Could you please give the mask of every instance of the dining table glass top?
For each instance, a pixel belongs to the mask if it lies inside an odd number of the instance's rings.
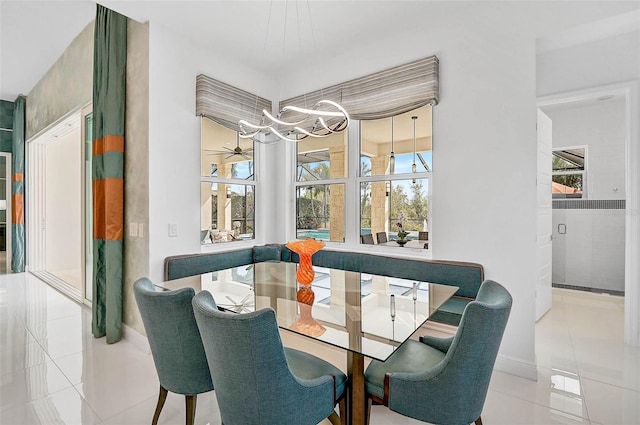
[[[310,286],[306,287],[296,282],[297,263],[267,261],[164,282],[157,286],[170,290],[191,287],[197,291],[208,290],[220,308],[237,313],[244,313],[267,307],[275,309],[279,327],[305,336],[382,361],[386,360],[398,346],[408,339],[435,311],[457,291],[458,287],[314,266],[315,277]]]

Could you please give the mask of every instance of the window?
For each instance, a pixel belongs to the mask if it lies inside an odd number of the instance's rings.
[[[201,118],[201,225],[200,240],[202,244],[222,243],[255,238],[255,189],[254,150],[253,141],[239,138],[237,132],[226,128],[206,118]]]
[[[360,161],[360,235],[372,234],[375,242],[396,239],[400,223],[405,231],[409,232],[408,239],[427,239],[429,228],[429,206],[430,178],[433,167],[432,158],[432,107],[427,105],[412,111],[389,118],[361,122]],[[364,243],[371,243],[369,238],[363,238]],[[399,246],[394,243],[389,246]]]
[[[586,147],[578,148],[565,148],[557,149],[552,152],[552,198],[584,198],[586,166]]]
[[[305,139],[297,143],[296,190],[296,234],[298,239],[313,238],[327,241],[344,242],[345,238],[345,186],[347,175],[348,162],[347,133],[343,132],[319,139]]]
[[[430,179],[432,170],[431,125],[432,109],[429,105],[390,118],[351,122],[360,126],[360,162],[359,170],[348,171],[348,144],[346,132],[321,139],[304,140],[297,143],[296,192],[296,234],[298,239],[311,238],[334,242],[345,242],[345,212],[347,203],[354,202],[353,211],[359,211],[361,243],[384,243],[384,239],[391,241],[397,238],[398,222],[409,234],[408,239],[428,239]],[[346,187],[353,184],[360,195],[353,201],[346,199]],[[391,167],[392,150],[395,164]],[[389,242],[388,246],[399,247],[399,245]],[[414,139],[414,115],[415,119],[415,144]],[[373,237],[361,237],[369,234]]]
[[[280,102],[280,111],[285,105],[307,108],[323,98],[339,102],[348,111],[351,122],[349,131],[324,138],[307,138],[296,143],[296,194],[297,198],[296,233],[298,237],[317,237],[328,241],[341,242],[347,238],[356,239],[357,231],[352,227],[359,227],[360,240],[375,244],[379,233],[381,242],[397,233],[394,223],[402,223],[413,237],[424,240],[428,237],[430,187],[432,168],[432,107],[437,105],[439,97],[439,59],[435,56],[430,56],[288,99]],[[361,140],[351,140],[349,145],[346,133]],[[351,226],[345,233],[345,222]],[[371,240],[375,233],[376,241]]]

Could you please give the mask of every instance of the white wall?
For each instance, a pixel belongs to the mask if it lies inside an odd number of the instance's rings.
[[[537,81],[537,96],[542,96],[599,86],[620,82],[638,80],[640,73],[640,30],[596,41],[545,52],[538,54],[537,61],[538,76]]]
[[[260,90],[260,95],[269,98],[274,97],[272,92],[265,92],[265,88],[274,88],[275,84],[261,75],[258,68],[249,69],[226,60],[161,26],[150,23],[149,50],[149,236],[150,275],[152,279],[161,280],[163,276],[163,261],[166,256],[200,252],[201,246],[199,242],[200,224],[199,208],[200,198],[200,119],[195,114],[195,86],[196,76],[201,73],[249,91]],[[274,234],[283,233],[283,228],[268,214],[276,209],[263,199],[262,208],[257,208],[255,244],[272,239]],[[267,169],[258,170],[258,177],[268,187],[274,185],[268,178],[274,175],[275,165],[272,170],[270,165],[277,161],[274,156],[272,146],[260,146],[257,155],[266,156]],[[168,237],[168,227],[170,223],[178,224],[178,237]],[[223,248],[236,250],[243,242],[239,242]],[[211,25],[216,25],[213,16]]]
[[[82,266],[82,214],[83,210],[81,202],[82,190],[82,177],[81,168],[83,164],[81,153],[82,142],[79,128],[51,143],[46,146],[46,254],[46,270],[52,273],[63,272],[64,278],[71,284],[81,290],[82,278],[81,274]]]
[[[536,41],[539,34],[598,19],[604,15],[637,8],[637,4],[609,2],[557,2],[411,2],[412,14],[406,15],[416,23],[407,27],[407,31],[365,50],[349,50],[348,41],[336,51],[344,53],[334,58],[323,57],[314,71],[315,87],[309,87],[308,75],[301,69],[286,77],[282,98],[434,54],[440,58],[441,103],[434,108],[433,248],[435,258],[479,262],[485,266],[486,277],[504,284],[513,295],[514,304],[496,368],[535,379],[534,340],[536,266]],[[152,23],[150,41],[150,268],[155,279],[161,277],[162,261],[168,255],[198,251],[198,213],[199,127],[194,113],[195,75],[200,72],[249,90],[259,82],[267,84],[255,71],[236,66],[210,52],[205,52]],[[276,205],[286,205],[289,181],[281,175],[284,155],[273,155],[269,175],[274,188],[282,189],[272,198],[258,200],[265,212],[275,210]],[[273,216],[269,222],[271,235],[285,235],[285,228],[280,217]],[[176,222],[181,230],[178,238],[167,238],[167,224]]]
[[[625,105],[622,98],[617,101],[602,101],[595,105],[568,109],[552,110],[542,108],[553,121],[553,148],[587,145],[588,149],[587,167],[588,166],[587,186],[586,190],[588,199],[625,199]]]

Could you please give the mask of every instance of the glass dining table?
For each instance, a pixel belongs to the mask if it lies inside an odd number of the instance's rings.
[[[156,286],[169,290],[191,287],[197,291],[206,290],[211,292],[219,308],[240,314],[267,307],[275,309],[279,328],[284,329],[344,350],[347,354],[347,373],[350,380],[350,389],[347,400],[348,424],[364,424],[366,407],[364,373],[365,357],[384,361],[419,328],[423,325],[434,312],[457,291],[458,287],[314,266],[315,278],[308,288],[296,282],[297,263],[267,261],[164,282]]]

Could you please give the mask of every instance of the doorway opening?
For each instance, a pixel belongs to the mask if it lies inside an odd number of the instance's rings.
[[[27,142],[28,201],[27,220],[29,271],[76,301],[89,304],[91,300],[91,265],[87,266],[87,260],[91,260],[91,232],[87,230],[91,224],[87,217],[91,212],[91,207],[86,201],[91,199],[87,194],[87,180],[91,175],[90,167],[91,151],[87,149],[91,139],[91,107],[87,106],[72,112]]]
[[[8,273],[11,269],[11,212],[11,153],[0,152],[0,274]]]
[[[543,106],[541,108],[551,119],[553,128],[552,165],[553,180],[552,229],[552,283],[556,287],[624,296],[625,274],[625,203],[626,199],[625,178],[625,95],[613,94],[587,96],[577,100]]]
[[[538,98],[538,107],[549,115],[553,123],[553,150],[561,153],[578,149],[584,153],[579,172],[581,181],[580,194],[558,194],[553,200],[553,286],[557,287],[624,296],[625,312],[625,341],[633,346],[638,344],[637,336],[639,301],[635,295],[638,291],[638,276],[636,262],[632,260],[639,247],[633,231],[638,225],[638,217],[631,213],[626,205],[635,205],[638,200],[637,189],[639,182],[632,165],[638,142],[631,117],[637,109],[637,86],[628,83]]]

